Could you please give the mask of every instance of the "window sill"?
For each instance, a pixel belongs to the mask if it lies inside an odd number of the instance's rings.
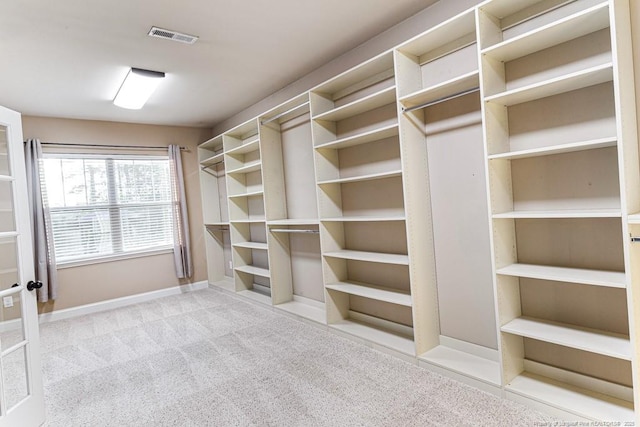
[[[173,252],[173,249],[169,248],[164,248],[162,249],[140,252],[136,252],[106,256],[96,258],[76,260],[57,263],[56,267],[58,270],[63,269],[72,268],[96,264],[112,262],[159,255],[164,254],[169,254]]]

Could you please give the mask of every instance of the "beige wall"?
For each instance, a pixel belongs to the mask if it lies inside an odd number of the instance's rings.
[[[194,262],[194,277],[184,283],[203,281],[207,278],[206,269],[199,180],[199,170],[196,146],[210,137],[211,129],[163,126],[23,116],[23,130],[25,138],[38,138],[42,141],[70,143],[163,146],[177,144],[186,147],[190,150],[182,152],[190,224],[191,246]],[[39,312],[47,312],[177,286],[179,282],[175,275],[172,253],[59,269],[59,294],[56,301],[39,305]]]

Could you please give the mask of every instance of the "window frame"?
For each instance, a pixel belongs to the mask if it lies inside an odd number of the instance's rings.
[[[65,211],[75,211],[83,209],[91,210],[98,209],[104,209],[109,211],[111,230],[110,235],[113,246],[113,253],[102,255],[94,255],[60,261],[56,259],[56,266],[61,269],[131,259],[173,253],[174,242],[164,246],[140,250],[122,251],[122,226],[119,215],[120,209],[125,208],[169,205],[172,210],[175,203],[171,194],[169,202],[130,203],[132,204],[112,203],[70,207],[66,206],[60,207],[50,207],[47,199],[46,203],[48,212]],[[107,187],[110,200],[116,200],[117,188],[115,174],[114,160],[165,160],[170,163],[169,155],[147,155],[118,153],[120,154],[72,153],[65,153],[61,152],[51,153],[44,152],[41,159],[94,159],[106,161]],[[41,163],[42,181],[46,189],[46,182],[44,172],[44,163]],[[172,186],[171,168],[169,166],[169,185]],[[113,228],[115,223],[119,231],[114,237]],[[175,224],[171,223],[172,232],[175,236]],[[118,211],[118,215],[114,218],[112,211]],[[52,238],[55,253],[55,241],[52,235]],[[48,196],[45,190],[42,195]]]

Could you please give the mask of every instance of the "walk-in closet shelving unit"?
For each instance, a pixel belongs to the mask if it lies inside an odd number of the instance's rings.
[[[623,1],[531,1],[494,0],[478,7],[481,68],[495,262],[504,385],[508,396],[543,403],[576,417],[604,420],[634,420],[634,395],[638,395],[637,351],[632,351],[633,309],[627,215],[639,209],[638,164],[634,101],[624,92],[633,92],[633,83],[629,75],[630,36],[628,4]]]
[[[262,145],[270,146],[270,135],[262,135],[257,119],[253,119],[223,134],[224,154],[226,174],[233,264],[235,281],[235,291],[264,303],[271,304],[271,290],[266,225],[265,186]]]
[[[198,148],[198,155],[200,166],[200,178],[203,212],[203,219],[205,230],[204,234],[208,275],[208,280],[210,284],[231,290],[236,288],[233,281],[233,272],[231,254],[231,243],[230,239],[225,169],[224,164],[223,141],[222,135],[201,144]]]
[[[422,321],[431,326],[420,329],[424,335],[418,339],[417,353],[420,363],[439,370],[446,369],[481,388],[499,394],[501,383],[495,311],[495,296],[491,266],[488,207],[479,81],[475,10],[469,10],[400,45],[395,51],[400,121],[400,137],[403,147],[426,147],[426,157],[419,160],[428,166],[426,183],[419,188],[429,213],[409,221],[410,234],[429,256],[421,259],[422,268],[429,269],[429,280],[421,282],[420,298],[414,295],[414,307]],[[415,221],[418,227],[428,224],[428,230],[412,230]]]
[[[199,150],[201,163],[216,172],[202,174],[206,225],[225,227],[228,200],[235,272],[233,289],[320,324],[411,361],[476,386],[571,419],[626,420],[638,419],[638,334],[640,330],[640,244],[631,244],[629,236],[640,237],[640,179],[627,0],[490,0],[475,7],[202,145]],[[226,244],[208,245],[211,282],[234,275],[223,255]],[[220,141],[224,141],[224,176],[220,159]],[[219,180],[226,176],[227,198]]]
[[[277,208],[272,208],[267,222],[272,292],[272,302],[275,307],[321,324],[326,324],[320,248],[319,227],[314,167],[314,156],[311,129],[308,92],[275,108],[260,117],[263,134],[269,132],[275,144],[280,144],[275,153],[281,153],[281,158],[273,158],[274,162],[265,163],[265,169],[272,170],[272,178],[278,182],[277,190],[271,186],[267,199]]]
[[[392,52],[387,52],[313,89],[310,94],[313,138],[315,153],[318,200],[328,323],[330,327],[407,355],[415,355],[411,289],[407,240],[405,204],[403,193],[402,163],[398,132],[396,93]]]

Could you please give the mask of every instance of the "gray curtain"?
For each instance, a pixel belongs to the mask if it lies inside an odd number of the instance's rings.
[[[173,214],[174,228],[174,258],[177,278],[188,278],[192,276],[192,260],[191,256],[188,217],[183,174],[180,146],[175,145],[170,145],[168,150],[170,162],[172,181]]]
[[[57,273],[50,216],[47,200],[43,196],[43,186],[41,180],[41,169],[42,149],[39,139],[30,139],[25,142],[25,154],[28,194],[33,242],[35,273],[36,280],[42,282],[43,286],[37,291],[39,303],[56,299],[58,287]]]

